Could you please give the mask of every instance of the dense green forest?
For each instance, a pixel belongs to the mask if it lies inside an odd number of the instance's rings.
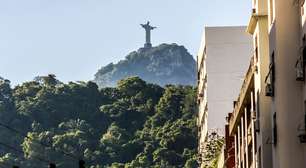
[[[0,167],[9,167],[17,164],[22,168],[41,168],[46,167],[50,161],[62,168],[77,168],[79,158],[86,162],[86,167],[95,168],[167,168],[178,167],[193,168],[197,167],[196,156],[197,140],[195,88],[188,86],[180,86],[168,85],[164,87],[147,83],[136,76],[119,81],[116,87],[99,89],[94,82],[72,82],[65,84],[57,80],[54,75],[36,77],[34,81],[27,82],[12,88],[8,80],[0,79]]]

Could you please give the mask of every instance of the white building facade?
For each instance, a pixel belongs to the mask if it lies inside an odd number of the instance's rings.
[[[198,84],[198,103],[199,111],[197,125],[198,123],[199,137],[199,153],[202,160],[205,156],[201,155],[205,146],[205,142],[208,129],[217,129],[224,130],[225,118],[229,112],[231,112],[233,108],[233,102],[238,94],[243,81],[244,75],[248,68],[250,57],[251,59],[253,48],[252,43],[252,39],[246,32],[246,26],[234,26],[232,27],[206,27],[202,39],[201,46],[199,50],[197,58]]]

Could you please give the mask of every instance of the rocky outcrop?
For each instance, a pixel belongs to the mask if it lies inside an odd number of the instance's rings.
[[[161,44],[161,45],[147,49],[143,48],[138,49],[138,51],[134,51],[127,55],[125,59],[120,61],[116,64],[111,63],[106,66],[101,68],[95,75],[94,81],[101,87],[111,87],[115,86],[118,80],[131,76],[138,76],[144,80],[148,82],[158,84],[162,86],[169,84],[191,85],[195,85],[196,81],[196,63],[194,59],[184,46],[180,46],[176,44]]]

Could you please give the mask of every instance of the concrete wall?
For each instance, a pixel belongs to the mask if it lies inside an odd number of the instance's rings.
[[[271,143],[267,143],[267,141],[271,141],[272,137],[272,133],[271,104],[271,98],[265,95],[265,88],[266,84],[265,79],[269,71],[269,57],[267,57],[269,54],[268,27],[268,23],[267,18],[258,21],[258,26],[256,32],[258,43],[258,53],[259,59],[257,64],[258,72],[255,76],[255,94],[256,104],[258,104],[256,108],[257,113],[256,115],[259,120],[260,128],[257,134],[257,150],[258,152],[260,147],[262,153],[258,156],[261,156],[261,164],[260,162],[262,168],[267,167],[272,167],[272,147]]]
[[[225,164],[224,151],[224,145],[221,150],[221,152],[218,157],[217,167],[215,168],[224,168]]]
[[[277,141],[273,142],[274,168],[302,168],[306,167],[305,161],[306,155],[305,144],[301,144],[298,137],[299,132],[298,128],[303,122],[304,115],[303,100],[303,83],[296,81],[296,77],[295,64],[300,55],[300,34],[301,30],[300,25],[300,7],[298,3],[300,1],[292,0],[278,0],[274,2],[275,19],[271,26],[270,33],[270,53],[275,52],[275,95],[272,99],[272,113],[276,115],[276,125]]]
[[[257,72],[255,74],[255,79],[254,83],[255,87],[255,94],[256,124],[260,123],[259,124],[259,129],[256,130],[256,164],[258,168],[272,167],[272,144],[268,142],[272,140],[272,135],[271,104],[271,98],[265,95],[266,77],[269,72],[269,66],[270,62],[269,55],[269,44],[268,27],[269,29],[268,20],[268,4],[266,0],[256,0],[256,4],[254,0],[253,1],[253,9],[255,9],[254,13],[252,13],[249,25],[249,27],[255,25],[254,28],[249,29],[254,29],[254,33],[250,32],[253,36],[254,58],[255,58],[254,63],[257,68]]]
[[[206,145],[207,131],[208,131],[207,126],[207,98],[206,100],[207,94],[207,79],[206,66],[205,59],[206,55],[205,48],[205,37],[203,37],[199,51],[197,57],[197,75],[198,79],[197,86],[197,96],[198,114],[197,118],[198,136],[198,150],[200,161],[201,162],[202,162],[204,158],[205,160],[204,151]],[[200,164],[201,168],[203,165]]]
[[[245,74],[249,64],[253,49],[251,37],[246,32],[246,27],[242,26],[237,26],[233,27],[205,27],[205,41],[206,51],[207,81],[208,121],[208,128],[217,128],[224,129],[225,122],[225,118],[228,112],[231,112],[233,107],[233,102],[237,97]]]

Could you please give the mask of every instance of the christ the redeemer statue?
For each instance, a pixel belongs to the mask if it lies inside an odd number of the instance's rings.
[[[156,27],[151,26],[149,21],[145,24],[141,24],[141,26],[145,29],[146,33],[146,43],[144,44],[144,48],[150,48],[152,47],[151,40],[151,30],[155,29]]]

